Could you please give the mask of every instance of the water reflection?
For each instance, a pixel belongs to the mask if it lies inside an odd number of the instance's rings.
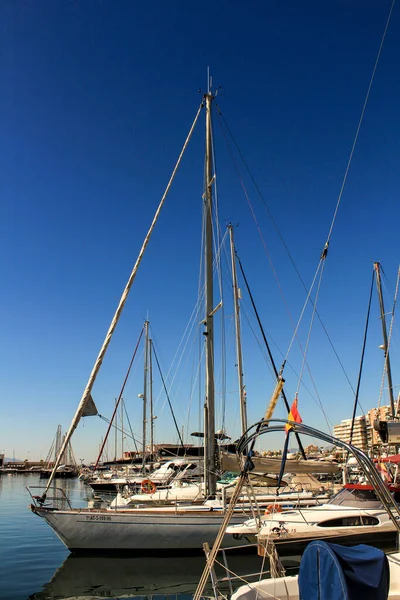
[[[194,556],[161,558],[80,556],[70,555],[56,572],[49,583],[44,586],[41,591],[29,596],[29,600],[47,600],[56,598],[60,600],[93,600],[99,598],[128,598],[140,596],[152,596],[193,595],[205,564],[204,557]],[[229,558],[229,567],[236,573],[241,574],[254,573],[260,571],[262,559],[254,554],[241,556],[233,556]],[[225,577],[227,573],[220,567],[216,567],[217,578]],[[233,587],[238,587],[241,582],[235,582]]]

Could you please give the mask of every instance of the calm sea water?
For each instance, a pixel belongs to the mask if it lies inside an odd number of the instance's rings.
[[[195,590],[204,566],[204,558],[199,556],[151,558],[147,557],[100,557],[71,555],[46,523],[27,508],[30,503],[30,497],[25,486],[44,486],[37,475],[0,475],[0,600],[39,600],[52,599],[91,600],[97,598],[132,598],[154,596],[160,599],[179,595],[181,600],[189,600]],[[57,481],[57,486],[64,487],[75,506],[85,506],[89,488],[78,480]],[[256,572],[261,563],[257,556],[235,557],[232,568],[243,573]],[[34,494],[38,495],[41,490],[35,490]]]

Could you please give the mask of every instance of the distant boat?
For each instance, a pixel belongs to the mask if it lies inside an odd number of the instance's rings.
[[[57,467],[54,477],[64,479],[77,477],[79,473],[77,465],[72,448],[71,444],[69,441],[60,460],[61,464]],[[46,459],[46,467],[40,471],[40,479],[49,479],[53,469],[51,465],[54,464],[60,452],[65,436],[62,436],[61,425],[58,425],[56,434]]]

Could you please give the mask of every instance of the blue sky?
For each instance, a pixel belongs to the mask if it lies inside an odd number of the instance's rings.
[[[365,95],[391,3],[366,1],[299,2],[293,1],[216,2],[209,10],[193,2],[3,2],[1,6],[0,119],[1,132],[1,306],[0,449],[23,458],[45,457],[58,423],[68,426],[144,236],[197,109],[210,64],[214,83],[224,88],[217,100],[306,283],[311,281],[327,235]],[[389,311],[400,256],[398,239],[400,172],[399,98],[400,12],[395,6],[333,234],[317,307],[355,387],[373,260],[380,260],[385,270],[385,299]],[[93,394],[101,413],[109,417],[144,318],[148,315],[163,367],[167,372],[196,301],[201,233],[201,202],[203,167],[203,116],[158,224]],[[284,354],[291,338],[291,325],[219,127],[214,123],[221,227],[230,221],[238,225],[235,240],[267,332]],[[318,323],[310,338],[309,363],[328,417],[334,422],[351,415],[352,394]],[[251,201],[293,317],[296,321],[306,296],[263,206],[241,166]],[[243,322],[243,344],[250,422],[262,416],[274,382],[253,338]],[[375,298],[361,399],[365,409],[374,407],[379,395],[382,360],[378,310]],[[171,394],[179,421],[189,429],[197,429],[197,419],[185,424],[195,352],[184,360]],[[94,417],[81,425],[73,440],[77,456],[93,459],[106,425]],[[231,333],[227,353],[227,426],[232,436],[238,433],[238,413]],[[138,361],[126,394],[134,430],[140,432],[141,367]],[[305,423],[325,427],[324,417],[308,394],[301,389],[298,407]],[[177,439],[162,397],[157,406],[156,438],[159,442]],[[392,344],[394,385],[398,385],[398,329],[395,325]],[[287,371],[287,390],[290,397],[297,388],[297,379]],[[305,342],[310,315],[308,311],[299,333]],[[299,371],[300,354],[295,347],[290,358]],[[194,399],[191,414],[198,414],[198,399]],[[227,299],[226,322],[231,313]],[[286,415],[280,406],[276,415]]]

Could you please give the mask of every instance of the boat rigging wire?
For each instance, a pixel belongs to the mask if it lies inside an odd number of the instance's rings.
[[[142,327],[141,331],[134,350],[132,357],[120,391],[119,395],[115,404],[114,410],[105,436],[96,461],[94,469],[96,469],[98,465],[108,438],[109,433],[115,417],[117,413],[117,410],[127,383],[136,354],[144,331],[144,327]]]
[[[303,387],[307,392],[311,398],[318,407],[322,412],[326,421],[328,422],[328,427],[330,431],[333,424],[324,410],[323,405],[314,381],[311,375],[311,372],[309,372],[314,388],[317,398],[315,398],[312,392],[304,382],[302,383]],[[271,374],[275,378],[272,368],[259,338],[258,338],[249,318],[245,305],[244,305],[242,301],[241,308],[242,313],[245,317],[250,330],[251,331],[270,370]],[[283,352],[282,352],[277,344],[273,338],[268,333],[268,338],[282,357],[284,356]],[[297,379],[300,376],[293,366],[290,361],[287,361],[286,366],[288,369],[289,367]]]
[[[175,380],[190,338],[194,327],[199,322],[200,318],[201,303],[204,301],[204,290],[202,290],[202,274],[204,251],[205,227],[203,218],[202,225],[200,252],[198,286],[197,300],[194,306],[171,362],[166,375],[166,379],[169,379],[171,372],[176,361],[178,361],[171,379],[169,385],[169,391],[170,393]],[[201,399],[201,390],[199,385],[199,429],[200,427]],[[156,399],[155,404],[156,406],[158,403],[162,392],[160,391]],[[165,403],[164,403],[161,410],[164,409]],[[198,342],[202,342],[200,338]],[[179,360],[178,358],[179,352],[180,353]],[[197,119],[199,112],[196,116]]]
[[[313,288],[317,279],[318,273],[322,265],[322,261],[324,261],[327,255],[327,252],[323,252],[324,255],[323,259],[321,253],[321,258],[316,271],[310,287],[307,294],[305,301],[296,326],[295,327],[294,331],[285,356],[284,362],[286,361],[289,355],[293,345],[294,341],[297,337],[297,333],[304,315],[307,306],[310,299]],[[315,303],[313,307],[314,313],[316,309]],[[301,348],[303,356],[304,359],[304,352]],[[319,286],[321,282],[321,278],[319,279]]]
[[[309,344],[316,311],[316,308],[319,296],[320,288],[321,286],[325,262],[323,260],[318,283],[316,293],[315,301],[313,302],[313,306],[308,333],[304,350],[300,373],[298,378],[298,382],[296,392],[296,396],[298,395],[300,386],[302,382],[304,368],[306,361]],[[285,362],[287,359],[286,355]]]
[[[279,374],[270,348],[270,347],[267,339],[255,304],[254,299],[247,280],[247,279],[240,259],[236,251],[236,256],[246,287],[253,308],[263,339],[265,345],[271,362],[272,367],[274,371],[277,382],[281,378],[281,374],[285,364],[285,360],[283,363]],[[296,431],[295,435],[298,445],[304,460],[306,460],[305,452],[300,439]],[[290,411],[290,408],[285,392],[282,387],[281,394],[287,410],[289,415]]]
[[[112,423],[111,419],[109,419],[99,413],[98,412],[98,417],[102,420],[104,421],[114,428],[114,430],[119,431],[119,432],[124,434],[129,437],[133,437],[132,438],[135,442],[135,447],[137,441],[140,445],[142,442],[141,438],[136,437],[132,434],[133,435],[130,435],[124,430],[118,426]]]
[[[375,275],[375,271],[373,268],[372,274],[370,290],[367,313],[362,350],[360,362],[358,378],[355,398],[350,432],[349,443],[351,446],[353,436],[354,426],[358,401],[359,396],[359,392],[363,368],[365,351],[368,331],[373,290]],[[347,455],[346,464],[348,459],[348,453]]]
[[[135,437],[134,436],[133,431],[130,420],[128,412],[126,407],[126,403],[124,402],[123,401],[123,406],[128,423],[131,434],[132,439],[133,439],[136,451],[139,452],[138,446],[137,446]]]
[[[339,357],[317,311],[311,298],[311,292],[315,282],[321,263],[327,256],[328,246],[326,245],[321,255],[320,263],[309,291],[307,289],[304,282],[301,277],[297,267],[295,267],[301,282],[307,294],[306,300],[303,307],[300,318],[296,326],[281,286],[271,257],[269,253],[260,227],[258,223],[248,194],[242,178],[239,169],[223,127],[221,125],[221,130],[240,182],[242,188],[258,231],[261,240],[275,278],[287,312],[290,321],[294,331],[285,360],[283,364],[285,365],[291,348],[294,341],[296,339],[304,360],[304,351],[300,340],[297,335],[301,320],[309,300],[310,301],[320,321],[342,369],[351,388],[354,394],[354,389]],[[306,363],[308,372],[313,384],[315,390],[329,430],[331,429],[328,423],[326,414],[322,407],[322,402],[319,396],[311,370],[307,362]],[[232,134],[230,133],[236,147],[237,145],[233,138]],[[290,257],[294,265],[293,258],[290,256]],[[279,231],[280,238],[283,239],[281,235]],[[239,151],[240,155],[243,156],[241,152]],[[259,192],[262,199],[261,192]]]
[[[298,277],[306,293],[308,293],[307,287],[288,247],[267,203],[264,198],[260,189],[238,145],[221,111],[219,112],[219,116],[223,122],[229,134],[250,177],[263,205],[266,210],[287,254]],[[317,309],[316,311],[317,317],[332,349],[337,360],[353,394],[355,394],[355,390],[350,379],[330,336]],[[312,305],[313,303],[312,298],[308,298]]]
[[[174,384],[189,343],[192,338],[192,333],[196,325],[198,325],[200,317],[201,303],[202,299],[198,297],[180,340],[176,351],[168,369],[165,378],[169,383],[168,390],[170,394]],[[156,407],[160,400],[163,389],[161,389],[157,396],[155,403]],[[161,408],[161,412],[163,411],[167,400],[165,398]],[[156,337],[152,332],[153,339],[158,347]],[[171,378],[170,375],[174,368],[174,371]],[[196,343],[194,339],[193,344]],[[175,367],[175,363],[177,363]]]
[[[199,268],[198,291],[198,297],[181,338],[174,356],[166,375],[166,379],[168,379],[175,363],[177,361],[172,378],[169,383],[169,393],[174,383],[185,353],[194,328],[201,320],[200,313],[204,302],[205,292],[202,282],[202,274],[203,264],[205,229],[204,219],[203,217],[202,235],[200,257]],[[202,414],[202,397],[201,388],[199,385],[199,430]],[[202,336],[199,337],[199,362],[203,354],[201,341]],[[215,254],[215,265],[218,265],[218,251]],[[161,394],[161,390],[155,402],[155,406],[159,402]],[[163,410],[165,403],[164,403],[161,410]]]
[[[213,126],[211,120],[211,137],[213,174],[214,196],[213,209],[214,225],[213,229],[214,247],[215,265],[218,281],[220,297],[222,303],[220,316],[221,356],[221,410],[222,416],[221,423],[221,427],[224,432],[225,428],[226,392],[226,344],[225,339],[226,335],[225,328],[225,312],[224,293],[222,280],[221,257],[221,250],[224,246],[224,241],[227,234],[226,231],[222,237],[222,233],[218,217],[219,213],[219,197],[217,181],[217,167],[214,140],[214,135]]]
[[[197,368],[193,374],[194,368],[193,364],[195,359],[193,357],[192,369],[191,384],[190,388],[191,390],[189,398],[187,418],[186,426],[186,430],[189,431],[192,401],[197,386],[197,390],[200,390],[200,398],[201,396],[201,392],[200,385],[197,385],[200,379],[202,362],[205,350],[202,344],[198,349],[198,353]],[[202,429],[201,428],[201,414],[198,415],[198,430]],[[201,407],[198,408],[201,410]]]
[[[326,243],[329,244],[335,222],[341,201],[347,178],[352,161],[361,128],[368,102],[375,75],[388,29],[396,0],[392,0],[391,6],[384,31],[370,80],[364,102],[358,124],[356,132],[346,168],[339,194],[336,206],[329,231]]]
[[[178,426],[172,405],[165,382],[161,369],[160,365],[153,341],[152,347],[154,355],[162,382],[171,412],[176,430],[178,434],[178,438],[183,449],[184,450],[185,449],[183,441],[181,435],[181,433]]]
[[[221,429],[225,432],[226,393],[227,395],[226,384],[226,339],[225,316],[225,307],[223,285],[223,279],[221,263],[221,257],[222,251],[225,247],[225,242],[228,236],[228,232],[226,230],[221,240],[221,233],[217,216],[215,214],[216,224],[213,230],[217,229],[219,233],[218,238],[217,237],[219,246],[215,248],[215,269],[217,274],[220,294],[221,310],[220,316],[221,340],[221,370],[220,374],[221,400]]]
[[[288,313],[289,318],[294,326],[294,322],[284,294],[274,265],[271,256],[269,252],[254,210],[242,177],[239,168],[228,139],[219,119],[222,134],[235,169],[241,186],[247,202],[256,227],[269,262],[284,304]],[[222,115],[219,106],[218,108],[217,116]]]
[[[198,321],[198,317],[200,310],[200,300],[197,300],[187,324],[179,342],[178,347],[176,351],[170,366],[167,372],[166,379],[170,377],[170,373],[175,362],[178,358],[178,354],[183,344],[183,347],[179,359],[175,368],[175,371],[169,384],[169,390],[170,392],[174,383],[180,366],[188,344],[191,336],[191,333],[195,325]],[[156,403],[158,403],[161,392],[157,398]],[[154,334],[152,338],[155,338]]]
[[[392,0],[392,2],[371,76],[367,90],[358,124],[348,160],[328,234],[313,281],[314,281],[322,261],[326,258],[328,251],[330,241],[349,172],[363,121],[367,106],[371,90],[380,58],[396,0]],[[294,268],[307,292],[307,289],[303,280],[285,241],[270,210],[261,193],[260,189],[255,180],[234,138],[218,104],[216,104],[217,112],[220,122],[226,127],[244,165],[249,174],[274,226]],[[250,202],[231,150],[229,149],[237,171],[254,219],[265,248],[266,249],[259,226],[256,220],[254,212]],[[329,336],[328,339],[351,387],[354,394],[355,392],[347,375]],[[310,297],[312,286],[307,295],[306,303],[313,302]],[[267,253],[275,278],[277,279],[276,273],[273,267],[271,259],[267,251]],[[326,334],[327,332],[317,311],[316,313]],[[221,129],[225,138],[228,143],[225,133],[221,124]],[[279,289],[282,295],[282,290],[279,281],[277,280]],[[304,311],[304,307],[299,319],[301,321]],[[295,332],[297,331],[299,324],[298,322]],[[292,341],[289,348],[291,348],[293,342],[293,338]]]
[[[339,208],[350,168],[361,128],[369,98],[376,71],[385,39],[395,1],[393,0],[379,48],[372,73],[361,113],[349,157],[339,193],[335,209],[324,248],[321,254],[312,285],[311,286],[309,294],[306,300],[307,303],[318,272],[321,266],[324,262],[327,256],[331,237],[336,220]],[[305,307],[305,305],[300,316],[296,330],[299,326],[302,319]],[[288,350],[287,356],[293,343],[293,339]]]

